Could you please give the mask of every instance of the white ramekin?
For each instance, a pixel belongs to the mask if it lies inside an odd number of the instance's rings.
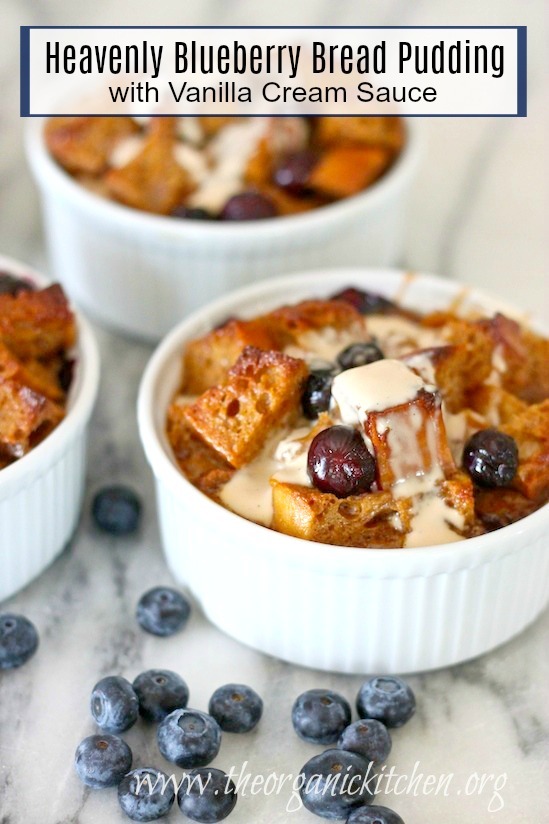
[[[446,666],[477,656],[508,640],[536,618],[549,599],[549,505],[513,525],[487,535],[447,545],[413,549],[354,549],[320,544],[289,537],[251,523],[211,501],[188,482],[176,466],[165,436],[165,412],[180,380],[181,356],[185,343],[234,313],[248,316],[286,302],[314,296],[324,296],[352,284],[393,296],[405,293],[404,304],[425,311],[448,306],[464,286],[427,275],[414,276],[390,270],[342,270],[285,277],[239,291],[194,314],[172,331],[155,352],[142,379],[138,404],[140,436],[155,477],[162,537],[167,560],[176,579],[191,588],[207,615],[220,628],[246,644],[287,661],[319,669],[359,673],[415,672]],[[474,290],[463,296],[464,305],[491,311],[504,306]]]
[[[87,322],[78,314],[74,380],[70,391],[67,415],[55,430],[26,456],[0,471],[0,602],[28,584],[46,568],[64,548],[75,530],[80,513],[84,487],[87,429],[97,394],[99,382],[99,355],[93,334]],[[0,256],[0,270],[27,278],[41,286],[46,285],[44,278],[25,265]]]
[[[321,266],[364,264],[378,266],[397,264],[403,239],[405,210],[418,159],[418,125],[411,119],[407,124],[407,144],[395,165],[382,179],[363,194],[302,215],[251,223],[230,224],[183,221],[144,213],[117,204],[89,192],[58,166],[48,154],[42,137],[43,121],[31,120],[26,136],[27,155],[40,191],[51,266],[74,300],[99,320],[130,335],[158,340],[187,314],[228,291],[285,272]]]

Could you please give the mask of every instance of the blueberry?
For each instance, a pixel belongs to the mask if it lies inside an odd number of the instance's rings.
[[[383,806],[373,805],[368,805],[354,811],[347,820],[346,824],[404,824],[403,819],[395,812]]]
[[[308,419],[313,420],[319,417],[322,412],[328,411],[331,400],[331,391],[333,379],[333,371],[326,369],[319,369],[311,371],[306,381],[301,400],[303,413]]]
[[[258,724],[263,712],[263,701],[255,691],[246,685],[236,684],[228,684],[217,689],[212,696],[209,703],[209,713],[217,722],[223,731],[235,733],[245,733],[250,731]]]
[[[158,636],[170,636],[182,629],[189,619],[191,607],[187,599],[180,593],[172,588],[164,587],[156,587],[143,594],[138,602],[136,614],[137,620],[140,625],[145,631]]]
[[[471,437],[465,446],[463,454],[463,465],[475,483],[480,486],[490,488],[507,486],[512,482],[517,472],[519,460],[517,444],[512,437],[495,429],[485,429],[477,432]]]
[[[213,768],[194,769],[185,775],[178,792],[178,803],[182,814],[191,820],[205,824],[213,824],[226,818],[233,810],[237,802],[237,792],[234,783],[223,771]]]
[[[133,726],[137,720],[139,712],[139,704],[137,696],[132,686],[125,678],[118,676],[109,676],[100,680],[95,686],[92,692],[90,704],[92,716],[101,729],[111,733],[123,732]]]
[[[363,315],[372,314],[390,314],[398,310],[395,304],[380,295],[351,287],[339,292],[333,295],[331,299],[343,301],[350,304]]]
[[[131,750],[124,740],[115,735],[93,735],[84,739],[79,745],[75,754],[75,769],[80,779],[88,786],[98,789],[117,785],[131,768],[132,762],[132,754]]]
[[[142,508],[142,504],[136,492],[126,486],[115,485],[102,488],[95,496],[92,503],[92,515],[96,525],[101,531],[115,535],[127,535],[135,532],[139,525]]]
[[[64,393],[68,393],[73,381],[76,362],[74,358],[63,357],[58,373],[58,378],[59,384]]]
[[[221,742],[221,731],[219,725],[211,716],[199,711],[190,709],[180,709],[173,712],[160,723],[157,733],[157,739],[160,752],[169,761],[174,763],[183,768],[192,768],[205,766],[211,762],[218,754]]]
[[[125,775],[118,787],[118,798],[120,806],[125,814],[132,820],[140,822],[150,822],[167,815],[173,805],[175,798],[175,787],[166,774],[158,770],[150,768],[140,768],[132,771]]]
[[[39,636],[33,623],[23,616],[9,613],[0,615],[0,670],[4,670],[16,668],[27,662],[36,652],[39,642]]]
[[[328,744],[336,742],[341,734],[351,722],[351,708],[347,700],[340,695],[332,691],[323,689],[312,689],[301,694],[296,700],[292,709],[292,722],[295,730],[299,737],[308,742],[318,744]]]
[[[383,359],[384,355],[380,348],[374,342],[359,342],[346,347],[337,357],[337,362],[343,371],[353,368],[370,364]]]
[[[138,699],[140,714],[146,721],[159,722],[176,709],[182,709],[186,707],[189,699],[189,689],[184,680],[177,674],[169,670],[159,670],[155,669],[144,672],[137,676],[132,685]]]
[[[0,272],[0,295],[5,294],[15,295],[23,291],[34,291],[33,285],[29,282],[25,280],[4,272]]]
[[[303,150],[292,154],[288,155],[282,159],[280,163],[275,170],[273,177],[274,181],[279,187],[292,194],[297,196],[307,194],[310,189],[309,182],[311,174],[318,160],[317,154],[309,150]]]
[[[272,200],[258,192],[249,191],[240,193],[235,195],[229,199],[223,208],[220,216],[222,220],[229,221],[245,221],[271,218],[277,215],[277,211],[275,205]]]
[[[370,780],[374,778],[371,766],[363,757],[358,754],[337,749],[330,749],[319,755],[314,757],[307,762],[300,772],[300,795],[304,805],[310,812],[328,819],[344,819],[355,809],[369,803],[373,798]]]
[[[203,208],[195,208],[183,206],[178,206],[171,212],[171,216],[182,219],[204,221],[215,220],[215,216]]]
[[[368,491],[375,479],[376,469],[375,460],[368,450],[362,437],[358,431],[350,427],[336,425],[319,432],[312,441],[309,448],[307,464],[309,477],[316,488],[323,492],[331,493],[342,498]]]
[[[392,744],[391,737],[383,722],[371,719],[357,721],[346,728],[338,740],[338,747],[344,750],[356,752],[375,764],[385,762],[390,752]]]
[[[378,676],[367,681],[361,686],[357,698],[357,710],[361,719],[375,719],[381,721],[388,727],[400,727],[409,720],[415,711],[416,704],[414,695],[410,687],[402,680],[393,676]]]

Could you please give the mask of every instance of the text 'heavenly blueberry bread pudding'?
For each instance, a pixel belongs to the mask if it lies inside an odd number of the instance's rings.
[[[65,416],[68,393],[72,378],[71,350],[76,340],[76,322],[63,290],[58,284],[37,290],[33,284],[6,273],[0,273],[0,470],[25,455],[53,431]]]
[[[147,212],[194,220],[244,221],[298,214],[359,194],[381,178],[393,165],[406,141],[403,121],[394,117],[286,117],[276,118],[208,117],[134,118],[129,117],[71,117],[51,118],[46,124],[44,136],[49,152],[64,169],[90,190],[127,206]]]
[[[167,411],[167,434],[179,467],[193,485],[222,506],[250,520],[286,534],[313,541],[353,547],[417,547],[451,542],[479,535],[521,519],[546,503],[549,497],[549,342],[504,315],[462,317],[451,310],[420,316],[378,296],[350,288],[327,300],[309,300],[247,320],[233,319],[187,345],[183,359],[183,385]]]

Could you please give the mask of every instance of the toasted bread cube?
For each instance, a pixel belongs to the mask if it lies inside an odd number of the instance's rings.
[[[61,386],[59,377],[62,363],[61,358],[56,357],[44,362],[37,360],[19,361],[0,340],[0,379],[13,379],[54,401],[61,403],[65,398],[65,393]]]
[[[110,153],[118,141],[139,131],[137,123],[131,117],[75,117],[51,118],[47,121],[44,132],[45,142],[53,157],[66,169],[72,173],[81,173],[96,177],[105,171],[108,166]]]
[[[536,510],[539,504],[529,499],[516,489],[510,488],[482,489],[478,488],[475,492],[475,509],[477,521],[481,528],[480,532],[492,531],[503,527],[522,519]]]
[[[517,475],[512,485],[529,499],[542,503],[549,499],[549,399],[541,403],[530,406],[524,411],[513,417],[500,427],[501,431],[513,437],[517,443],[519,454],[519,465]]]
[[[74,317],[62,288],[55,284],[41,291],[23,291],[14,296],[7,294],[0,295],[0,339],[19,359],[44,359],[51,358],[74,345],[76,337],[76,326]]]
[[[465,472],[458,470],[449,478],[441,482],[440,489],[441,497],[445,500],[446,504],[450,506],[461,514],[463,518],[464,527],[463,531],[466,535],[473,527],[475,520],[475,501],[473,484],[470,478]]]
[[[316,489],[277,481],[273,479],[272,484],[274,514],[272,526],[277,531],[306,540],[330,544],[357,547],[403,547],[404,534],[393,523],[394,516],[399,514],[397,504],[388,492],[376,492],[340,499],[333,495],[321,492]]]
[[[525,402],[498,386],[483,384],[469,393],[467,401],[470,409],[482,415],[488,424],[495,426],[505,423],[526,410],[528,406]]]
[[[327,150],[320,158],[313,170],[310,177],[310,185],[312,190],[328,197],[339,199],[355,195],[373,183],[386,169],[390,161],[389,153],[384,149],[376,146],[336,146]]]
[[[400,118],[393,118],[381,117],[318,117],[315,126],[315,139],[319,145],[340,145],[346,143],[360,144],[371,146],[382,146],[390,149],[394,153],[399,152],[404,143],[405,135],[404,125]]]
[[[365,327],[364,319],[356,309],[348,303],[336,300],[307,300],[294,305],[284,306],[264,316],[263,320],[273,332],[276,332],[284,343],[299,342],[299,337],[306,332],[321,330],[328,327],[338,330],[355,328],[362,332]]]
[[[233,467],[240,468],[249,462],[259,453],[275,426],[281,426],[297,416],[304,382],[308,374],[308,370],[304,362],[273,351],[263,351],[253,347],[247,347],[230,370],[226,384],[209,389],[194,403],[185,409],[183,414],[194,431]]]
[[[238,122],[238,117],[232,116],[202,116],[198,118],[202,130],[206,137],[211,138],[217,134],[228,125]]]
[[[25,454],[55,428],[65,415],[62,407],[54,403],[44,396],[34,391],[17,380],[0,377],[0,443],[2,452],[16,458],[20,457]]]

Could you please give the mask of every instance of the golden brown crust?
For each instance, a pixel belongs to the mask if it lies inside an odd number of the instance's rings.
[[[139,132],[139,127],[131,117],[62,117],[49,119],[46,124],[44,133],[46,145],[53,156],[63,167],[73,174],[80,173],[95,177],[107,170],[111,151],[119,140]]]
[[[76,338],[76,329],[74,317],[62,288],[56,284],[39,291],[21,291],[16,295],[0,294],[0,340],[18,357],[23,359],[34,358],[50,358],[73,346]]]

